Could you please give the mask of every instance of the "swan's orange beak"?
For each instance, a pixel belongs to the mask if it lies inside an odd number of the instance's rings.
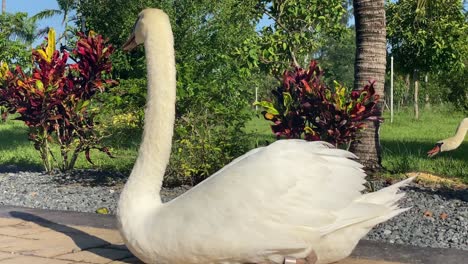
[[[439,152],[440,154],[440,144],[436,144],[436,146],[432,149],[427,152],[428,157],[432,157],[438,154]]]
[[[133,32],[130,37],[128,39],[123,45],[122,47],[123,51],[129,52],[130,51],[136,47],[138,45],[135,40],[135,35]]]

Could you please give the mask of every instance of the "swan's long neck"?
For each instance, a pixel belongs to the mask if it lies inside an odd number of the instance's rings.
[[[169,161],[175,114],[176,86],[176,74],[172,32],[169,23],[148,28],[144,43],[146,55],[148,88],[147,105],[145,112],[145,122],[142,140],[136,162],[129,178],[121,194],[119,205],[119,216],[139,217],[161,205],[160,191],[166,167]]]
[[[444,144],[442,146],[442,151],[447,151],[455,149],[459,146],[460,146],[464,139],[468,129],[468,118],[464,118],[457,128],[456,133],[453,137],[443,140]]]

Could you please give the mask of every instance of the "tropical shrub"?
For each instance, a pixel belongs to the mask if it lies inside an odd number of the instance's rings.
[[[3,62],[0,62],[0,87],[3,87],[6,78],[9,71],[7,63]],[[6,121],[8,116],[8,109],[4,106],[0,104],[0,122],[2,122],[2,123]]]
[[[99,94],[99,100],[103,102],[104,106],[104,111],[101,111],[102,117],[101,123],[110,121],[110,125],[117,126],[117,127],[124,126],[143,129],[144,109],[146,101],[146,79],[119,79],[119,85],[112,88],[106,93]],[[112,116],[111,120],[108,116]]]
[[[16,119],[23,121],[30,128],[29,137],[40,154],[46,171],[51,171],[53,167],[52,159],[58,163],[59,169],[64,170],[72,169],[79,154],[84,151],[87,160],[91,163],[90,154],[90,149],[97,149],[111,155],[108,149],[99,143],[101,138],[95,131],[94,112],[89,109],[95,93],[102,92],[109,86],[116,82],[108,77],[111,70],[110,56],[114,49],[100,35],[90,32],[88,36],[79,33],[76,45],[71,54],[65,50],[59,51],[55,49],[55,32],[52,28],[49,32],[46,45],[32,52],[34,65],[31,73],[24,72],[20,66],[16,66],[14,72],[7,70],[0,91],[0,104],[7,108],[9,113],[15,113],[19,115]],[[59,144],[61,160],[55,159],[50,144]],[[72,60],[75,62],[70,64],[68,60]]]
[[[297,67],[284,73],[282,85],[272,91],[274,97],[274,101],[264,101],[255,103],[264,108],[263,114],[265,119],[274,122],[271,126],[273,132],[277,137],[296,138],[303,138],[310,141],[317,140],[326,141],[336,146],[344,146],[348,147],[351,142],[356,139],[357,132],[365,127],[364,120],[378,120],[377,113],[378,109],[376,105],[379,98],[374,89],[374,82],[370,82],[361,90],[350,90],[336,82],[333,89],[327,86],[323,81],[323,72],[319,67],[316,61],[311,61],[308,70]]]
[[[209,111],[201,110],[194,110],[176,119],[174,141],[171,159],[167,171],[164,184],[170,186],[184,184],[195,185],[203,180],[221,168],[228,163],[234,158],[246,152],[249,146],[249,142],[247,134],[240,129],[241,125],[234,121],[234,125],[228,126],[224,124],[227,123],[216,118],[219,116]]]

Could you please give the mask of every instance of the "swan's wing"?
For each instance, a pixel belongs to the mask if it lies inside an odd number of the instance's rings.
[[[349,152],[333,148],[323,142],[308,142],[300,140],[280,140],[267,147],[255,149],[238,158],[200,184],[181,196],[168,203],[158,213],[160,221],[169,221],[173,223],[159,223],[163,226],[183,227],[183,231],[178,229],[176,237],[197,248],[183,248],[201,254],[202,248],[218,250],[217,254],[225,254],[229,256],[237,252],[241,255],[255,254],[261,252],[265,254],[283,254],[303,251],[311,246],[311,242],[319,237],[320,229],[330,225],[337,219],[335,212],[346,207],[355,199],[360,196],[365,177],[360,164],[349,159],[355,156]]]

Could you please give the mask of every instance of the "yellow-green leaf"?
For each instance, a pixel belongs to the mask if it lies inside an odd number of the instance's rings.
[[[40,49],[38,50],[37,51],[37,52],[42,59],[46,61],[50,62],[50,61],[47,56],[46,52],[43,51],[45,50]]]
[[[52,28],[51,27],[48,33],[48,44],[46,50],[46,61],[50,63],[53,55],[55,51],[55,35],[56,37],[55,30]]]
[[[311,127],[307,126],[304,128],[304,132],[307,134],[311,134],[315,135],[315,133]]]
[[[84,101],[80,107],[80,109],[82,112],[85,108],[86,110],[86,107],[90,104],[90,100],[85,100],[87,101]]]
[[[291,94],[287,92],[283,92],[283,103],[286,109],[285,108],[284,116],[285,114],[286,116],[289,111],[290,107],[293,102],[293,100]]]
[[[6,78],[5,77],[6,75],[9,70],[8,65],[7,63],[3,62],[1,62],[0,65],[0,79]]]
[[[41,80],[36,80],[36,86],[39,91],[44,92],[44,86]]]
[[[105,207],[100,207],[102,208],[98,208],[96,211],[96,213],[101,214],[108,214],[110,213],[109,209]]]
[[[274,106],[272,102],[264,101],[260,101],[262,102],[255,102],[253,106],[258,105],[264,108],[267,112],[272,114],[275,115],[279,115],[279,113],[277,109]]]

